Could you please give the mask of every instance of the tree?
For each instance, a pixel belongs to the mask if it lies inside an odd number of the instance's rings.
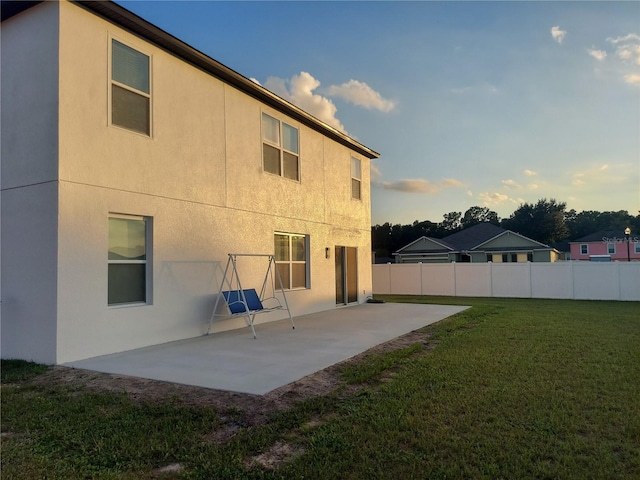
[[[609,229],[623,230],[628,226],[634,231],[638,231],[637,229],[640,225],[636,225],[638,220],[632,216],[625,210],[615,212],[611,211],[604,212],[592,211],[584,211],[576,214],[575,210],[571,210],[565,214],[565,223],[570,232],[570,239],[575,240],[596,232]]]
[[[465,212],[461,220],[461,224],[462,228],[467,228],[480,223],[491,223],[495,225],[499,225],[500,221],[496,212],[491,210],[487,207],[473,206]]]
[[[502,227],[508,229],[545,244],[552,244],[567,239],[570,232],[564,222],[566,202],[558,202],[554,199],[541,199],[535,204],[524,203],[520,205],[509,218],[502,221]]]
[[[461,228],[462,224],[461,223],[462,212],[451,212],[443,215],[443,221],[439,225],[446,235],[453,233]]]

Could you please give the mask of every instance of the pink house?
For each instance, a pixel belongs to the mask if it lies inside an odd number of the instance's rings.
[[[588,235],[570,243],[570,260],[597,261],[640,261],[640,236],[631,233],[626,235],[624,230],[604,230]]]

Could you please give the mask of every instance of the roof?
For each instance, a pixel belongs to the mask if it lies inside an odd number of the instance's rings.
[[[490,223],[484,222],[465,229],[440,239],[423,236],[398,250],[394,255],[402,255],[406,256],[424,254],[439,254],[453,251],[460,252],[466,252],[475,250],[491,252],[512,251],[531,251],[532,245],[523,246],[501,247],[495,247],[481,248],[493,240],[504,235],[513,235],[519,237],[539,246],[541,248],[533,248],[537,250],[553,249],[551,247],[509,230],[506,230]],[[442,249],[425,250],[409,248],[424,240],[428,240],[443,247]]]
[[[471,250],[503,233],[508,231],[490,223],[480,223],[443,238],[442,240],[447,243],[454,246],[459,251]]]
[[[254,82],[194,48],[123,7],[110,0],[98,1],[70,0],[71,3],[78,5],[159,47],[177,56],[186,62],[233,86],[248,95],[287,115],[308,127],[349,148],[370,159],[379,157],[379,153],[365,146],[354,139],[306,112]],[[4,21],[42,2],[38,1],[1,1],[1,20]]]
[[[608,238],[612,239],[615,238],[622,239],[626,237],[623,229],[617,229],[609,228],[611,229],[602,230],[595,232],[571,242],[570,243],[600,242],[602,242],[604,238]]]

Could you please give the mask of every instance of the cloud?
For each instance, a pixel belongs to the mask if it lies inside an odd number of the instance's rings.
[[[557,43],[562,44],[562,43],[564,39],[567,34],[567,31],[563,30],[561,30],[559,26],[553,26],[550,31],[553,38]]]
[[[616,44],[623,42],[634,41],[636,41],[640,42],[640,35],[632,33],[631,33],[624,36],[620,36],[615,38],[610,37],[606,39],[611,43]]]
[[[636,65],[640,65],[640,44],[626,44],[618,46],[616,52],[616,56],[625,62],[630,62]]]
[[[595,188],[600,188],[604,185],[619,185],[629,180],[629,172],[634,170],[630,164],[595,164],[588,166],[581,171],[573,173],[571,183],[576,186],[581,186]]]
[[[537,174],[537,172],[527,169],[526,168],[523,172],[525,175],[530,176],[536,176]]]
[[[486,207],[498,205],[510,200],[509,196],[507,195],[496,192],[494,193],[484,192],[479,194],[479,199],[483,202],[483,206],[488,206]]]
[[[423,179],[405,179],[394,182],[382,182],[381,184],[384,189],[398,191],[406,193],[414,193],[431,195],[439,192],[446,188],[460,188],[466,186],[461,182],[454,179],[445,179],[439,182],[433,182]]]
[[[625,82],[632,85],[636,85],[640,86],[640,74],[627,74],[623,77]]]
[[[339,86],[333,85],[326,89],[326,95],[339,97],[349,102],[367,109],[373,109],[385,112],[393,110],[396,106],[394,102],[383,98],[382,95],[374,90],[366,83],[351,79],[347,82]]]
[[[382,174],[379,168],[375,165],[374,164],[373,159],[370,164],[370,170],[371,178],[373,179],[382,177]]]
[[[266,81],[264,86],[272,92],[290,102],[329,125],[347,134],[345,127],[336,116],[337,109],[331,100],[314,92],[320,86],[320,82],[307,72],[302,71],[299,75],[292,76],[290,80],[286,80],[275,77],[269,77]]]
[[[594,58],[599,61],[603,61],[606,59],[607,55],[606,51],[602,50],[598,50],[594,48],[587,50],[588,54]]]
[[[510,188],[521,188],[521,187],[518,183],[511,179],[506,179],[508,180],[503,180],[502,183],[505,187]]]

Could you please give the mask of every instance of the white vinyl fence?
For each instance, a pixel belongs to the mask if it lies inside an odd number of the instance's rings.
[[[373,265],[373,294],[396,294],[495,297],[543,298],[640,301],[640,262],[587,262],[568,261],[551,263],[490,263],[396,264]]]

